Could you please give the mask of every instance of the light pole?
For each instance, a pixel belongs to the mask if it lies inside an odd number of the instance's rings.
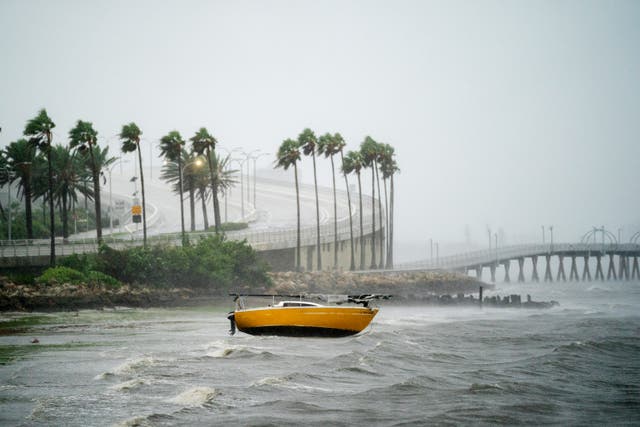
[[[540,226],[542,227],[542,243],[544,246],[545,242],[545,229],[544,225]]]
[[[243,165],[245,161],[245,159],[238,159],[234,158],[230,160],[237,162],[240,168],[240,177],[241,199],[241,218],[243,221],[245,215],[244,210],[244,193],[243,172]]]
[[[228,208],[228,199],[230,196],[231,185],[229,188],[224,190],[224,222],[227,223],[228,221],[228,214],[227,216]],[[218,146],[217,148],[222,150],[226,152],[229,159],[229,162],[232,161],[231,156],[234,153],[238,151],[242,152],[242,148],[236,148],[229,150],[224,147]],[[229,170],[228,162],[225,162],[225,170]]]
[[[491,251],[492,245],[492,236],[491,229],[489,228],[487,228],[489,244],[489,251]]]
[[[243,152],[240,153],[243,154],[245,158],[245,160],[247,164],[247,169],[246,173],[247,177],[247,202],[250,202],[251,197],[250,180],[250,174],[249,170],[250,166],[250,161],[253,157],[253,153],[260,151],[260,149],[255,149],[247,153],[243,151]],[[255,202],[254,204],[254,209],[255,207]],[[255,175],[255,170],[254,173]],[[254,184],[255,186],[255,181]]]
[[[256,173],[257,165],[257,161],[260,157],[270,155],[270,153],[260,153],[255,156],[250,157],[253,159],[253,201],[254,209],[257,209],[257,204],[256,200],[257,200],[256,194],[257,182],[257,171]]]
[[[550,250],[553,251],[553,225],[551,225],[549,226],[550,234]]]
[[[122,168],[122,163],[126,163],[129,161],[123,159],[119,157],[117,161],[111,165],[108,169],[109,179],[109,207],[110,227],[110,231],[113,235],[113,215],[112,210],[113,212],[112,195],[112,171],[119,163]]]

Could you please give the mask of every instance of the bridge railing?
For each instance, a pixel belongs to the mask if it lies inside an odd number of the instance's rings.
[[[429,259],[405,263],[397,264],[394,269],[406,270],[417,269],[452,269],[467,268],[480,265],[498,264],[505,261],[519,258],[552,254],[589,253],[595,254],[618,253],[637,253],[640,249],[640,244],[627,243],[623,244],[579,243],[555,243],[553,244],[532,244],[512,245],[499,248],[474,251],[442,257],[435,259]]]
[[[296,227],[270,228],[262,230],[249,229],[226,232],[226,238],[233,240],[245,240],[257,250],[279,249],[296,246],[297,238]],[[11,257],[15,258],[48,256],[50,252],[50,239],[33,239],[31,240],[9,240],[0,241],[0,257]],[[63,256],[67,255],[97,252],[99,246],[96,238],[78,238],[73,236],[68,239],[55,238],[56,254]],[[114,249],[121,249],[143,245],[143,239],[138,235],[103,235],[103,242]],[[181,233],[177,232],[147,236],[148,244],[180,245],[182,240]],[[363,195],[363,231],[365,235],[371,232],[371,215],[365,214],[370,211],[374,198]],[[316,245],[316,226],[306,226],[301,228],[301,246]],[[328,221],[320,226],[321,243],[334,243],[334,221]],[[350,240],[351,231],[349,219],[348,215],[338,221],[338,241]],[[360,213],[355,209],[352,217],[354,238],[360,237]],[[190,233],[187,235],[191,241],[216,234],[212,232]],[[376,231],[380,230],[382,222],[376,213]]]

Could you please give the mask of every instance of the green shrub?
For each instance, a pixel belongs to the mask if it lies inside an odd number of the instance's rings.
[[[63,266],[56,267],[47,269],[43,274],[35,279],[36,283],[45,284],[57,284],[68,283],[77,284],[85,282],[85,277],[83,273],[74,269]]]
[[[106,285],[112,287],[121,287],[122,283],[113,277],[99,271],[89,271],[86,275],[86,280],[89,285]]]

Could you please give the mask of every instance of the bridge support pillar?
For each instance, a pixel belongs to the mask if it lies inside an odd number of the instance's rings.
[[[563,255],[559,255],[559,267],[556,280],[559,281],[560,281],[561,278],[563,282],[566,282],[566,277],[564,269],[563,261],[564,257]]]
[[[633,267],[631,271],[631,280],[637,279],[640,280],[640,270],[637,256],[633,256]]]
[[[537,282],[539,282],[539,278],[537,270],[537,264],[538,256],[531,256],[533,268],[532,277],[532,281]]]
[[[546,266],[544,280],[546,282],[553,282],[553,281],[550,264],[550,255],[545,255],[546,261]]]
[[[483,268],[480,264],[480,266],[477,266],[475,270],[476,270],[476,278],[481,281],[482,280],[482,276]]]
[[[613,257],[614,256],[611,252],[609,255],[609,263],[607,276],[607,280],[611,280],[612,277],[614,279],[612,280],[617,280],[617,276],[615,268],[615,265]]]
[[[595,279],[598,280],[598,278],[602,281],[604,281],[604,276],[602,266],[602,258],[601,254],[596,256],[597,260],[597,264],[596,268]]]
[[[523,282],[525,281],[524,272],[523,273],[524,258],[518,258],[519,271],[518,278],[518,282],[522,283]]]
[[[571,265],[570,276],[569,280],[571,281],[576,280],[574,281],[579,281],[579,277],[576,264],[576,256],[574,255],[575,256],[571,256]]]
[[[491,264],[490,266],[491,280],[494,284],[496,280],[496,278],[495,280],[496,264]]]
[[[582,277],[582,281],[589,280],[587,281],[592,281],[591,276],[589,268],[589,256],[584,256],[584,267]]]
[[[625,255],[620,255],[619,258],[619,279],[628,281],[629,280],[629,276],[628,259]]]
[[[503,263],[505,271],[504,282],[506,283],[510,283],[510,277],[509,272],[510,264],[510,260],[507,260],[503,262]]]

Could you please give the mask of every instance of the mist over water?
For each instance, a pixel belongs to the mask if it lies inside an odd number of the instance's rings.
[[[535,300],[558,300],[560,306],[546,310],[438,307],[385,303],[369,329],[359,336],[337,339],[309,339],[251,336],[240,333],[230,338],[225,314],[232,306],[227,300],[206,308],[88,311],[45,315],[44,323],[31,322],[30,330],[0,337],[0,424],[14,425],[208,425],[232,422],[241,425],[349,425],[353,424],[398,425],[431,423],[482,424],[637,424],[640,420],[640,353],[640,284],[636,282],[592,282],[588,283],[498,284],[494,294],[531,294]],[[37,336],[41,344],[28,343]]]

